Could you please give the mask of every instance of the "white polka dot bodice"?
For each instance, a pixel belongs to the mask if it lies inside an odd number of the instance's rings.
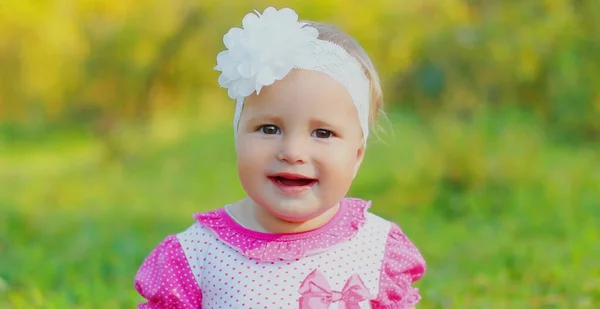
[[[233,308],[288,308],[311,309],[407,308],[420,300],[418,289],[412,287],[412,283],[424,274],[425,264],[420,253],[396,225],[366,211],[369,204],[360,199],[345,200],[345,206],[328,225],[311,232],[295,235],[266,235],[244,229],[232,220],[223,209],[195,216],[198,221],[184,232],[168,237],[147,257],[137,274],[135,282],[137,291],[149,301],[138,306],[146,309],[167,308],[171,309],[186,308],[218,309]]]
[[[318,269],[325,275],[331,288],[336,291],[341,291],[347,280],[354,274],[358,274],[372,296],[378,295],[379,277],[386,239],[390,224],[370,214],[365,225],[352,240],[338,245],[329,250],[300,259],[289,261],[277,261],[264,263],[247,258],[218,239],[206,228],[197,223],[188,230],[178,235],[180,241],[193,273],[202,291],[203,301],[203,308],[292,308],[297,305],[300,295],[298,290],[302,282],[311,271]],[[370,308],[368,301],[363,301],[360,308]],[[338,308],[333,303],[331,308]]]

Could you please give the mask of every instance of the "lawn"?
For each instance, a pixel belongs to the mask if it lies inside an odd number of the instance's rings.
[[[544,127],[525,114],[517,112],[493,112],[466,120],[440,116],[426,121],[408,113],[391,114],[391,130],[369,145],[363,167],[349,195],[373,200],[373,212],[398,223],[421,250],[428,263],[427,274],[418,284],[424,298],[419,308],[600,308],[600,145],[569,145],[555,141]],[[237,181],[232,133],[229,122],[207,128],[189,119],[164,117],[145,127],[125,127],[111,139],[118,152],[109,156],[103,143],[83,131],[64,130],[28,137],[0,135],[0,308],[133,308],[140,299],[133,288],[133,276],[144,257],[167,234],[180,232],[192,223],[191,213],[217,208],[244,195]]]

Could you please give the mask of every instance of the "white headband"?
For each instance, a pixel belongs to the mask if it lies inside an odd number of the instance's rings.
[[[361,65],[343,48],[335,43],[318,39],[318,30],[299,22],[297,13],[288,7],[278,10],[269,6],[263,13],[249,13],[242,19],[243,29],[235,27],[229,30],[223,39],[227,50],[220,52],[217,57],[217,65],[214,69],[222,72],[218,80],[221,87],[228,89],[228,95],[237,101],[233,125],[236,133],[245,98],[254,92],[259,94],[262,87],[273,84],[277,80],[282,80],[293,68],[317,71],[324,73],[344,86],[348,91],[357,110],[364,137],[365,145],[369,132],[369,113],[370,85]]]

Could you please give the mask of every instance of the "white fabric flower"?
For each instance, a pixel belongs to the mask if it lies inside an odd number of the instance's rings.
[[[245,16],[242,21],[243,28],[233,28],[224,36],[223,40],[227,50],[220,52],[217,57],[217,65],[214,69],[222,72],[218,80],[220,86],[228,89],[228,95],[233,99],[244,98],[255,91],[258,95],[262,87],[273,84],[277,80],[281,80],[296,66],[306,66],[310,64],[301,63],[311,60],[305,56],[310,53],[311,42],[317,39],[318,31],[314,28],[299,22],[297,13],[291,9],[286,8],[279,10],[269,6],[262,14],[256,11]]]

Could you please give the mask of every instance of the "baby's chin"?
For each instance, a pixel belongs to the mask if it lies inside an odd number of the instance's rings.
[[[291,214],[293,215],[287,214],[276,213],[270,212],[279,219],[283,221],[289,222],[292,223],[303,223],[309,221],[318,217],[320,215],[316,215],[310,214],[311,215],[305,214]]]
[[[323,209],[319,207],[307,207],[288,205],[276,205],[278,206],[269,207],[268,211],[274,216],[283,221],[286,221],[292,223],[301,223],[309,221],[317,218],[322,215],[330,209],[328,208]]]

